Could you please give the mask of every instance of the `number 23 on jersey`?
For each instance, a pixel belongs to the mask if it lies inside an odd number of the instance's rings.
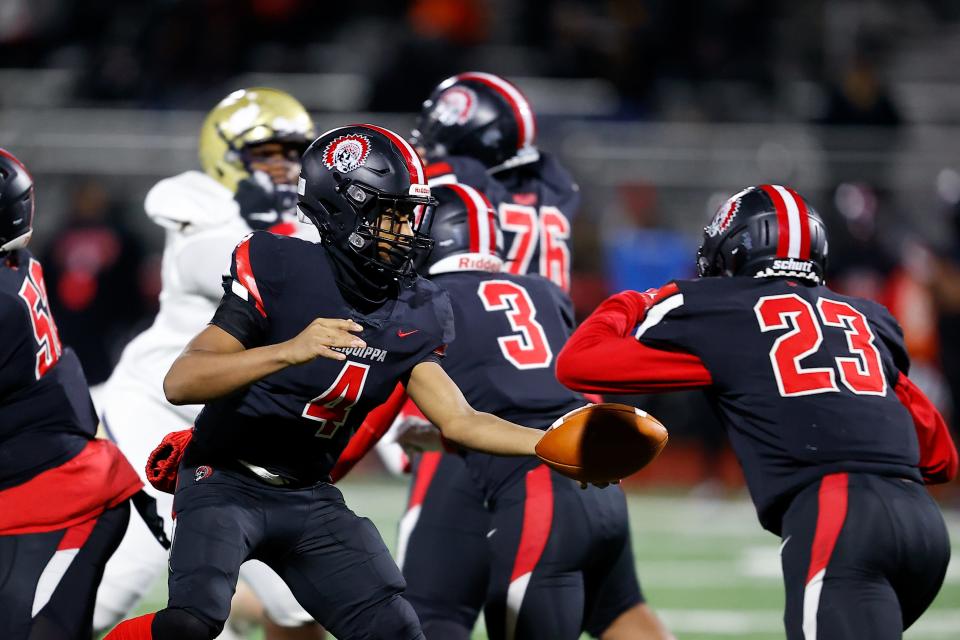
[[[790,329],[775,340],[769,355],[780,393],[784,397],[808,395],[839,391],[834,367],[803,367],[801,361],[821,349],[824,339],[822,326],[843,328],[849,356],[836,356],[835,362],[842,385],[855,394],[886,396],[887,382],[882,367],[880,353],[875,344],[875,337],[864,315],[847,303],[820,297],[817,301],[815,315],[814,306],[796,294],[761,296],[754,308],[761,332]]]

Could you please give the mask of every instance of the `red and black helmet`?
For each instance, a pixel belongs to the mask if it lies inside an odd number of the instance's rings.
[[[430,248],[428,209],[436,204],[426,180],[422,161],[407,141],[390,130],[370,124],[356,124],[330,130],[319,137],[306,150],[301,161],[298,210],[317,227],[324,242],[335,245],[370,273],[374,272],[395,279],[413,274],[413,256]],[[403,224],[408,222],[413,234],[403,233]],[[390,222],[390,229],[383,229],[383,220]]]
[[[32,225],[34,210],[34,190],[32,178],[24,166],[14,155],[0,148],[0,255],[26,246],[32,235]]]
[[[535,117],[529,102],[516,86],[497,75],[477,72],[467,72],[448,78],[438,85],[424,103],[411,136],[411,142],[424,150],[428,161],[435,161],[449,155],[460,155],[472,157],[482,162],[492,173],[537,160],[539,156],[535,145],[536,129]]]
[[[417,270],[421,275],[429,276],[456,271],[481,271],[500,272],[503,266],[504,250],[503,237],[496,214],[490,201],[479,190],[464,184],[449,184],[433,188],[433,194],[438,203],[431,213],[430,227],[434,245],[429,255],[421,255],[417,262]]]
[[[828,251],[827,229],[817,211],[792,188],[776,185],[765,184],[746,188],[730,198],[719,207],[712,220],[704,229],[703,241],[698,252],[698,270],[700,277],[720,276],[793,277],[817,283],[823,283]]]

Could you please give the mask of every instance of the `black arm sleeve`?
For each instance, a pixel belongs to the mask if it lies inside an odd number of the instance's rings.
[[[238,340],[248,349],[262,345],[267,331],[267,319],[253,306],[230,291],[230,285],[232,278],[224,277],[225,293],[210,323],[222,329]]]

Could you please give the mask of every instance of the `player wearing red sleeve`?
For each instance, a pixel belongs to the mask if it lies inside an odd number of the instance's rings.
[[[822,284],[827,248],[826,230],[817,212],[793,190],[777,185],[763,185],[742,190],[722,205],[707,228],[699,252],[700,280],[672,282],[654,293],[623,292],[610,298],[577,330],[558,357],[557,377],[571,388],[594,391],[649,392],[698,387],[704,389],[728,433],[743,470],[762,525],[784,539],[782,561],[786,592],[785,625],[788,639],[898,638],[927,608],[942,584],[951,550],[943,517],[921,483],[945,482],[957,476],[957,452],[939,412],[907,377],[909,363],[899,327],[884,307],[870,301],[839,295]]]

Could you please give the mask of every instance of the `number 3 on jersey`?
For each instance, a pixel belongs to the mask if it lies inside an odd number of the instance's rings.
[[[18,293],[28,308],[34,336],[39,348],[36,354],[35,374],[37,381],[56,363],[60,356],[62,349],[56,326],[50,311],[41,264],[36,260],[31,258],[22,284]]]
[[[796,294],[761,297],[754,308],[762,332],[780,329],[792,329],[776,339],[770,352],[770,358],[781,395],[787,397],[839,391],[834,369],[830,367],[816,368],[803,368],[799,361],[819,351],[823,341],[823,333],[811,304]],[[848,350],[855,357],[835,357],[842,384],[852,392],[859,395],[886,395],[887,387],[879,352],[874,343],[875,338],[863,314],[847,303],[820,297],[817,302],[817,312],[824,326],[844,328]]]
[[[570,252],[566,242],[570,236],[570,223],[558,207],[544,206],[537,209],[533,207],[507,203],[502,203],[499,208],[500,223],[503,230],[514,234],[513,241],[507,250],[507,271],[516,274],[527,274],[531,269],[531,262],[539,247],[539,265],[533,265],[533,271],[552,281],[565,291],[570,290]]]
[[[512,329],[517,335],[502,336],[497,338],[503,356],[517,368],[522,370],[546,367],[551,363],[553,354],[542,325],[536,321],[536,310],[528,292],[521,286],[508,280],[491,280],[480,283],[478,294],[486,311],[504,311]]]
[[[347,361],[336,379],[330,387],[305,406],[302,416],[321,423],[314,437],[329,439],[333,437],[346,420],[350,411],[361,396],[369,369],[369,365]]]

